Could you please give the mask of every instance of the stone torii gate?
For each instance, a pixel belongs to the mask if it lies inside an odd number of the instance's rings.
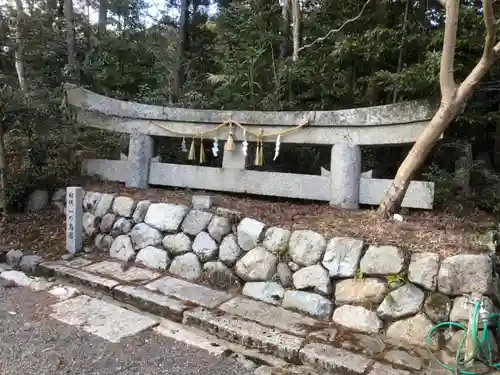
[[[427,101],[416,101],[380,106],[333,111],[247,111],[201,110],[156,106],[118,100],[103,96],[77,86],[67,84],[65,88],[67,103],[78,109],[78,118],[86,126],[130,134],[128,160],[89,159],[84,161],[83,172],[89,175],[97,175],[106,180],[120,181],[131,187],[146,188],[149,184],[158,185],[327,201],[340,208],[355,209],[361,204],[379,204],[392,180],[371,178],[361,173],[361,145],[389,145],[410,144],[416,141],[436,111],[436,105]],[[242,141],[276,142],[276,137],[266,136],[260,138],[253,135],[283,133],[282,143],[332,145],[330,175],[306,175],[246,170],[247,159],[241,148]],[[162,163],[152,158],[155,154],[153,136],[185,137],[190,133],[210,132],[210,138],[215,137],[220,140],[226,139],[230,130],[236,146],[233,151],[224,151],[222,168]],[[434,196],[434,182],[412,181],[402,203],[404,207],[432,209]],[[219,125],[229,121],[239,125],[228,128]]]

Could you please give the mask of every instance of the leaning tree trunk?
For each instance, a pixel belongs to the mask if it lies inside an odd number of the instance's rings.
[[[486,32],[483,54],[480,60],[464,81],[458,87],[454,79],[454,56],[456,43],[459,8],[459,0],[442,0],[442,4],[446,6],[446,20],[440,71],[440,86],[442,99],[438,110],[422,134],[415,143],[398,170],[396,176],[379,207],[379,213],[386,218],[392,213],[398,211],[412,178],[417,170],[424,162],[433,147],[463,107],[478,83],[487,73],[497,58],[500,51],[500,43],[495,44],[496,40],[497,23],[493,15],[492,0],[483,0],[483,15]]]

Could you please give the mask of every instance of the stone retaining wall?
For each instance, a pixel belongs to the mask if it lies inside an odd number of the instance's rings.
[[[195,208],[167,203],[152,203],[148,201],[135,201],[128,197],[89,192],[84,195],[83,230],[99,250],[126,263],[132,262],[163,271],[188,280],[205,282],[222,289],[241,288],[244,295],[318,318],[332,321],[345,328],[370,333],[384,332],[388,339],[422,347],[427,332],[435,323],[449,320],[466,323],[468,315],[464,294],[475,293],[485,294],[485,308],[493,313],[499,305],[497,280],[490,255],[456,255],[441,260],[437,254],[422,251],[409,254],[396,247],[366,244],[362,239],[340,237],[330,238],[309,230],[289,230],[277,227],[269,227],[264,223],[220,207],[211,210],[209,197],[194,197]],[[458,345],[457,336],[449,333],[449,345]]]

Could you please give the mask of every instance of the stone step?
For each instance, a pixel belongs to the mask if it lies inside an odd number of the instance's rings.
[[[158,292],[167,296],[176,298],[180,300],[184,301],[188,304],[192,304],[212,308],[216,307],[232,298],[231,294],[224,292],[215,290],[207,287],[171,277],[164,277],[149,283],[144,287],[150,290]]]
[[[182,322],[183,313],[188,307],[181,301],[152,291],[139,286],[119,285],[113,289],[113,297],[118,301],[131,304],[137,308],[178,322]]]
[[[46,262],[41,265],[45,274],[54,275],[64,278],[76,283],[94,287],[109,294],[116,300],[133,305],[138,308],[173,320],[203,331],[226,341],[253,349],[265,355],[271,355],[281,358],[290,363],[301,364],[312,367],[320,373],[328,372],[336,374],[397,375],[409,375],[408,371],[395,369],[390,365],[377,363],[361,354],[357,354],[322,343],[311,342],[311,333],[332,330],[333,323],[322,321],[293,312],[277,306],[258,301],[239,295],[235,297],[231,294],[168,276],[158,278],[145,285],[127,285],[130,281],[143,282],[148,278],[136,274],[118,269],[110,262],[94,263],[90,265],[80,261],[78,269],[69,267],[67,262]],[[85,271],[89,270],[103,274],[110,270],[121,274],[114,280]],[[163,334],[176,335],[175,327],[163,330]],[[148,276],[154,277],[154,272]],[[190,340],[189,334],[185,339]]]
[[[149,269],[132,266],[125,270],[123,270],[121,263],[109,261],[103,261],[101,262],[92,264],[83,267],[82,270],[93,273],[130,283],[143,283],[160,277],[162,275]]]
[[[319,373],[310,368],[304,366],[288,365],[290,366],[280,367],[260,366],[255,370],[254,375],[326,375],[323,373]],[[340,373],[332,374],[331,373],[328,375],[341,375]]]
[[[395,369],[391,366],[379,363],[374,363],[373,368],[369,371],[368,375],[410,375],[411,373],[407,371],[398,369]]]
[[[303,339],[283,332],[277,329],[264,327],[256,322],[249,321],[237,316],[219,311],[211,311],[205,308],[200,307],[184,312],[183,324],[192,325],[201,329],[222,339],[252,348],[257,349],[261,352],[267,354],[271,354],[291,362],[297,363],[299,358],[299,351],[303,343]]]
[[[197,332],[191,327],[166,320],[162,320],[159,326],[153,329],[158,334],[182,342],[190,346],[193,346],[204,350],[217,357],[222,357],[229,353],[230,349],[224,345],[220,345],[215,337],[209,335],[202,331]]]
[[[328,371],[337,374],[356,374],[379,375],[411,375],[411,372],[395,368],[389,364],[383,364],[375,361],[362,355],[353,353],[344,349],[337,348],[326,344],[318,343],[309,343],[300,350],[299,356],[302,363],[312,367],[319,371]]]
[[[38,265],[41,266],[46,267],[50,265],[54,265],[65,266],[71,268],[81,268],[90,264],[94,263],[94,261],[83,257],[78,257],[70,260],[47,261],[40,264]]]
[[[81,270],[68,267],[56,262],[47,262],[45,263],[41,263],[39,266],[44,275],[51,277],[54,276],[69,280],[75,283],[92,287],[110,294],[113,288],[119,285],[119,281],[112,280],[86,272]]]
[[[281,307],[268,304],[264,302],[253,300],[242,296],[238,296],[220,305],[219,309],[231,314],[251,320],[266,326],[274,327],[297,336],[305,336],[310,332],[323,328],[327,324],[319,321],[285,309]]]
[[[148,316],[134,312],[99,299],[93,298],[85,295],[81,295],[76,297],[57,303],[52,306],[53,311],[50,316],[54,319],[69,325],[77,326],[87,332],[98,336],[113,343],[117,343],[124,338],[135,335],[158,325],[158,320]]]
[[[355,354],[346,350],[333,347],[329,345],[318,343],[310,343],[300,350],[300,359],[303,364],[308,364],[321,371],[329,371],[353,374],[363,374],[373,365],[374,361],[358,354]]]

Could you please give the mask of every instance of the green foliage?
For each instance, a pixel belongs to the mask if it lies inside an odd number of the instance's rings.
[[[435,163],[430,165],[428,171],[424,177],[430,181],[434,181],[438,187],[436,190],[435,199],[436,205],[443,205],[451,201],[455,200],[456,196],[456,187],[455,176],[453,172],[450,172],[442,168]]]
[[[4,131],[8,130],[9,126],[16,122],[19,117],[22,116],[25,111],[26,107],[24,103],[23,99],[21,95],[18,90],[13,89],[11,85],[5,84],[0,87],[0,121]]]
[[[126,32],[119,38],[111,34],[105,35],[86,57],[82,67],[82,80],[84,84],[101,93],[123,99],[131,100],[135,99],[156,104],[161,99],[165,100],[165,92],[160,98],[154,97],[153,92],[168,84],[170,77],[168,67],[173,65],[174,51],[172,43],[167,43],[166,38],[173,36],[171,32],[164,36],[161,29],[155,30]]]
[[[15,10],[8,6],[0,10],[0,43],[10,48],[0,62],[3,86],[0,92],[0,113],[2,125],[9,128],[8,147],[19,160],[10,179],[12,190],[9,196],[10,202],[22,202],[22,198],[33,186],[51,186],[71,176],[77,168],[72,162],[57,161],[61,167],[53,168],[58,155],[66,155],[72,160],[75,152],[81,150],[116,158],[127,149],[127,138],[119,135],[107,136],[76,123],[74,113],[59,109],[62,82],[71,79],[104,95],[151,104],[200,108],[272,110],[326,110],[351,108],[392,102],[395,90],[399,101],[439,96],[439,72],[443,35],[443,11],[428,2],[411,3],[406,24],[404,20],[406,2],[372,2],[358,19],[343,26],[340,32],[331,32],[359,14],[362,4],[357,1],[303,1],[301,13],[301,49],[298,61],[280,57],[282,34],[282,12],[279,3],[261,0],[193,1],[189,10],[188,44],[182,64],[185,75],[182,97],[174,99],[172,84],[178,67],[178,21],[170,11],[154,22],[148,16],[148,4],[142,0],[109,0],[108,19],[110,26],[104,33],[89,23],[86,13],[77,9],[75,29],[78,66],[69,71],[67,65],[65,26],[56,9],[50,9],[49,3],[36,0],[23,21],[25,38],[25,61],[30,94],[27,98],[19,95],[13,55],[15,23]],[[469,141],[476,150],[490,147],[498,120],[498,99],[494,94],[500,70],[496,65],[488,76],[489,91],[481,87],[468,103],[467,111],[460,115],[446,135],[448,139]],[[482,52],[484,29],[478,7],[466,1],[462,4],[455,60],[457,81],[462,80],[472,69]],[[265,146],[265,169],[294,173],[319,174],[320,168],[329,166],[329,147],[290,146],[284,143],[278,161],[272,161],[273,145]],[[446,204],[454,196],[453,177],[440,160],[434,160],[426,175],[438,183],[437,200]],[[165,160],[179,163],[178,140],[162,139],[160,152]],[[363,153],[364,168],[369,169],[380,163],[373,148],[364,148]],[[382,4],[384,8],[384,19],[377,18],[375,9]],[[480,202],[495,210],[500,206],[494,198],[492,202]],[[210,4],[219,6],[215,14],[206,13]],[[169,11],[178,6],[177,2],[168,1]],[[367,92],[370,86],[377,88],[375,97]]]

